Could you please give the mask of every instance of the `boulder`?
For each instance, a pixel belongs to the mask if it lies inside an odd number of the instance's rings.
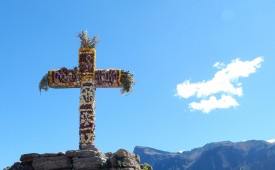
[[[53,157],[45,156],[47,157],[42,157],[34,158],[32,165],[33,166],[35,170],[52,170],[63,169],[67,169],[72,168],[72,165],[70,159],[66,156],[51,156]]]

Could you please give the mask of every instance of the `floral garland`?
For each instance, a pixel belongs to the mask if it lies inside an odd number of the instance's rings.
[[[40,94],[42,90],[47,91],[48,91],[49,87],[49,81],[48,76],[49,78],[49,73],[45,74],[47,75],[44,75],[39,84],[39,88]]]
[[[126,93],[130,93],[132,90],[135,83],[134,79],[134,75],[128,71],[126,71],[122,70],[121,75],[120,81],[122,85],[121,93],[123,94]]]

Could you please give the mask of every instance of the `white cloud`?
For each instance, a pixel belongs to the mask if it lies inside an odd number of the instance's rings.
[[[220,62],[217,62],[212,66],[218,68],[219,69],[225,66],[224,65],[224,64]]]
[[[237,101],[232,96],[243,96],[242,83],[238,82],[240,77],[247,77],[251,74],[256,72],[257,69],[261,67],[261,62],[263,62],[263,57],[258,57],[251,61],[242,61],[238,58],[234,60],[229,64],[225,66],[222,62],[217,62],[212,66],[219,69],[211,80],[198,82],[199,83],[191,83],[190,80],[185,80],[184,82],[177,85],[177,92],[176,96],[184,98],[188,98],[194,96],[202,100],[199,102],[193,102],[189,104],[190,110],[199,110],[206,113],[218,108],[223,108],[223,109],[231,107],[235,107],[239,105]],[[218,94],[222,95],[221,96],[220,100],[213,96]]]
[[[235,99],[231,96],[226,95],[222,95],[220,99],[218,99],[214,96],[210,96],[208,100],[204,100],[204,99],[199,102],[200,103],[194,102],[190,103],[189,106],[191,110],[199,110],[205,113],[209,113],[211,110],[219,108],[221,109],[225,109],[233,106],[234,107],[238,106],[239,105]]]

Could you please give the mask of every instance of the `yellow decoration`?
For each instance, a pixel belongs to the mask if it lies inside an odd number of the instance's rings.
[[[84,75],[80,75],[80,84],[82,84],[85,80],[88,81],[93,79],[94,77],[94,75],[92,74],[88,74]]]
[[[95,54],[95,49],[93,48],[89,48],[81,47],[83,48],[79,48],[79,52],[81,53],[82,52],[90,52],[94,54]]]
[[[49,86],[53,87],[55,85],[53,85],[52,72],[55,70],[51,70],[50,69],[48,78],[49,80]]]
[[[119,74],[118,79],[118,86],[122,85],[121,84],[121,70],[118,70]]]

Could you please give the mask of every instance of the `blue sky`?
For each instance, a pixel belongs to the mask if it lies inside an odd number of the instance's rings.
[[[8,166],[19,159],[21,154],[34,152],[38,153],[55,152],[78,149],[79,103],[79,89],[52,89],[40,95],[38,88],[38,83],[48,70],[63,67],[72,68],[78,65],[78,49],[80,45],[77,33],[87,29],[90,36],[98,35],[101,41],[97,46],[97,59],[96,64],[98,69],[113,68],[128,70],[134,73],[136,82],[133,92],[126,96],[120,94],[120,89],[96,89],[96,146],[104,152],[115,151],[120,148],[125,148],[131,151],[138,145],[174,152],[202,146],[207,143],[227,140],[238,141],[254,139],[267,140],[275,138],[274,91],[275,83],[273,74],[275,70],[274,47],[275,31],[275,2],[270,0],[262,1],[238,0],[188,1],[176,0],[172,1],[156,0],[128,1],[124,0],[110,1],[29,1],[2,0],[0,6],[1,86],[0,90],[1,98],[0,111],[1,147],[0,168]],[[182,85],[185,97],[179,95],[178,85]],[[226,73],[221,76],[224,80],[214,79],[219,73]],[[187,82],[195,88],[187,88]],[[198,105],[204,100],[206,104]]]

